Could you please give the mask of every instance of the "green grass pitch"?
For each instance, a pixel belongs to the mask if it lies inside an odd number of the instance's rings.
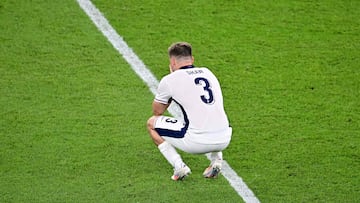
[[[360,2],[355,0],[295,1],[284,0],[276,1],[233,1],[229,0],[211,1],[183,1],[93,0],[93,2],[145,64],[159,79],[168,73],[167,47],[174,41],[189,41],[194,47],[195,65],[208,67],[214,71],[223,86],[225,107],[234,130],[232,143],[224,153],[224,157],[235,171],[241,176],[261,202],[358,202],[360,195],[360,69]],[[241,202],[242,200],[222,176],[214,180],[206,180],[200,175],[209,162],[204,156],[181,154],[194,173],[183,182],[171,182],[172,169],[153,144],[146,132],[145,123],[151,112],[152,94],[80,8],[75,0],[53,1],[1,0],[0,6],[0,202]]]

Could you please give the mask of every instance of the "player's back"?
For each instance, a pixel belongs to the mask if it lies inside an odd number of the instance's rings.
[[[201,68],[193,67],[195,68],[180,69],[168,75],[168,83],[172,93],[172,97],[182,108],[184,112],[184,116],[189,122],[189,130],[196,133],[201,133],[214,132],[225,129],[229,126],[229,124],[223,105],[223,99],[220,85],[214,74],[208,68]]]

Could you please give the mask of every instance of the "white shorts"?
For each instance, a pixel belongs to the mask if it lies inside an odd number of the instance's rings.
[[[224,150],[229,144],[231,139],[232,130],[231,126],[225,129],[220,131],[208,133],[194,133],[187,129],[187,125],[181,121],[177,119],[170,117],[165,116],[161,116],[154,122],[154,128],[160,136],[175,147],[183,151],[194,154],[216,152]]]

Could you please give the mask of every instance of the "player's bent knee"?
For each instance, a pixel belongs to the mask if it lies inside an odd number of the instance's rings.
[[[153,116],[149,118],[147,122],[147,128],[150,129],[154,129],[154,124],[157,118],[157,116]]]

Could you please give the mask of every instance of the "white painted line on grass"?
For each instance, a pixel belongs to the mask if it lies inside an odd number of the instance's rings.
[[[87,0],[78,0],[78,2],[81,7],[90,18],[96,26],[103,34],[113,46],[123,57],[130,65],[131,67],[136,73],[148,86],[151,92],[155,95],[158,84],[156,77],[146,68],[144,64],[123,39],[112,27],[106,19],[97,8],[93,5],[91,1]]]
[[[109,41],[113,46],[123,57],[130,65],[135,72],[148,86],[150,90],[153,94],[156,94],[156,90],[159,82],[153,74],[149,70],[118,33],[112,27],[107,20],[98,9],[94,6],[90,0],[77,0],[80,6],[90,18],[96,26],[103,34]],[[235,190],[243,199],[247,203],[255,203],[260,202],[253,193],[244,182],[229,165],[224,159],[222,171],[223,176],[227,179],[230,184]],[[169,111],[173,116],[177,117],[181,116],[180,110],[173,105],[169,107]],[[210,157],[207,155],[208,159]]]

